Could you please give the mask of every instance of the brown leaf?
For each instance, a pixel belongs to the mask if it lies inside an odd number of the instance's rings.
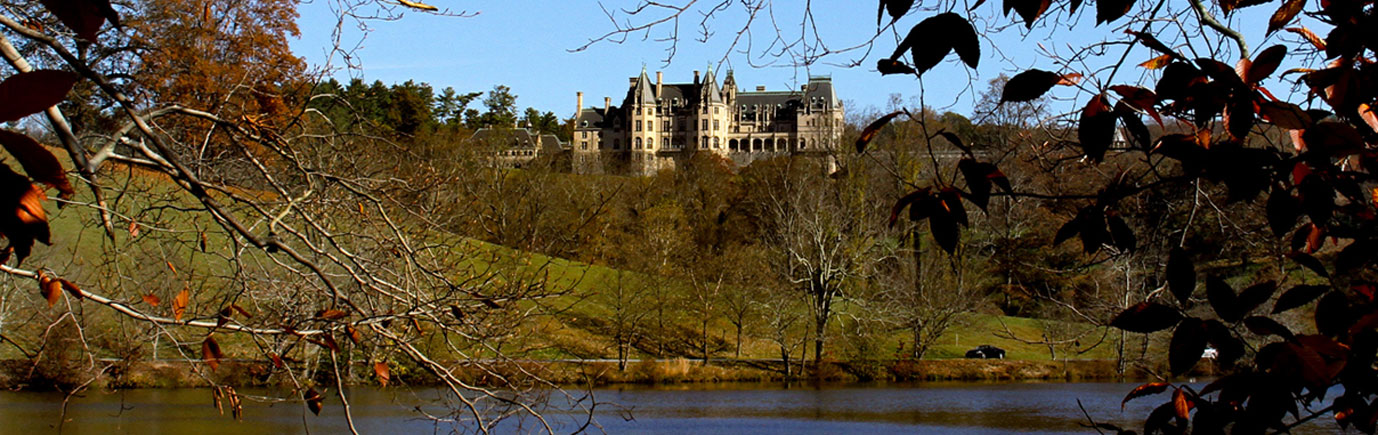
[[[1111,321],[1110,325],[1126,331],[1142,333],[1149,333],[1171,328],[1181,321],[1182,317],[1179,311],[1167,306],[1150,302],[1141,302],[1124,310]]]
[[[303,396],[303,397],[308,407],[315,415],[319,415],[322,409],[323,402],[323,398],[318,391],[313,388],[309,387]]]
[[[1284,101],[1268,101],[1259,104],[1259,114],[1262,119],[1279,127],[1291,130],[1303,130],[1312,126],[1314,122],[1311,116],[1298,106]]]
[[[373,367],[377,378],[382,386],[385,388],[390,380],[390,372],[388,364],[384,361],[380,361],[375,363]]]
[[[1313,301],[1330,290],[1330,286],[1320,285],[1298,285],[1283,293],[1277,300],[1271,314],[1276,314],[1305,305]]]
[[[184,288],[175,298],[173,301],[172,306],[175,321],[180,322],[185,312],[189,302],[189,288]]]
[[[218,368],[220,361],[223,357],[220,347],[214,338],[209,336],[203,341],[202,352],[203,359],[213,372]]]
[[[75,284],[65,279],[58,279],[63,289],[67,290],[73,297],[79,300],[84,298],[83,294],[79,287]]]
[[[361,334],[356,328],[351,325],[346,325],[346,330],[351,341],[356,345],[360,344],[361,340]]]
[[[1144,112],[1150,115],[1160,126],[1164,125],[1161,117],[1154,107],[1158,101],[1157,95],[1152,91],[1148,89],[1140,87],[1124,85],[1110,86],[1110,90],[1115,92],[1121,96],[1121,101],[1133,108]]]
[[[1125,33],[1132,35],[1141,43],[1150,48],[1172,58],[1184,58],[1180,54],[1157,39],[1151,34],[1146,32],[1132,31],[1126,31]]]
[[[857,140],[856,144],[857,152],[860,153],[864,152],[870,141],[872,141],[882,128],[897,116],[903,113],[903,111],[897,111],[888,114],[874,121],[864,129]]]
[[[348,316],[348,313],[340,310],[330,309],[321,310],[316,313],[315,317],[320,320],[335,320],[342,319]]]
[[[52,70],[37,70],[29,72],[15,74],[0,82],[0,100],[6,103],[0,107],[0,123],[15,121],[32,114],[41,112],[63,101],[79,78],[76,74],[64,71]]]
[[[280,369],[285,367],[282,357],[276,354],[269,354],[270,360],[276,368]]]
[[[65,25],[72,30],[80,38],[90,42],[95,42],[99,30],[107,19],[115,26],[119,25],[119,15],[111,6],[108,0],[41,0],[45,7],[55,15]]]
[[[1113,22],[1127,14],[1134,4],[1134,0],[1097,0],[1097,24]]]
[[[1097,162],[1101,161],[1114,140],[1115,132],[1116,116],[1104,94],[1100,94],[1093,97],[1082,111],[1078,131],[1078,138],[1084,154]]]
[[[1000,102],[1022,102],[1031,101],[1042,96],[1050,90],[1061,81],[1062,76],[1056,73],[1035,69],[1031,69],[1020,73],[1008,80],[1003,88]]]
[[[28,136],[6,130],[0,130],[0,143],[20,164],[28,175],[36,181],[47,185],[59,191],[59,198],[70,199],[75,193],[66,176],[65,171],[55,156],[44,147]]]
[[[1286,28],[1286,30],[1300,35],[1314,46],[1318,50],[1325,51],[1326,47],[1324,40],[1307,28],[1303,26],[1299,27],[1294,27]]]
[[[1271,17],[1266,35],[1270,35],[1290,23],[1302,10],[1307,0],[1286,0],[1283,4]]]
[[[150,306],[157,307],[161,302],[160,298],[152,294],[142,295],[142,300]]]
[[[1188,318],[1179,323],[1171,338],[1168,357],[1170,370],[1173,375],[1181,375],[1191,370],[1201,358],[1204,350],[1207,345],[1208,337],[1206,323],[1200,319],[1194,318]]]
[[[915,70],[906,64],[896,59],[880,59],[877,63],[877,69],[882,75],[899,74],[914,74]]]
[[[1287,53],[1286,47],[1280,45],[1274,45],[1264,50],[1257,55],[1253,61],[1246,74],[1241,76],[1245,78],[1245,82],[1251,84],[1256,84],[1273,73],[1284,59]]]
[[[1131,391],[1122,401],[1122,410],[1123,410],[1128,401],[1138,398],[1146,396],[1160,393],[1166,390],[1171,384],[1166,382],[1150,382],[1138,386]]]
[[[38,278],[40,286],[40,293],[46,300],[50,309],[61,299],[62,293],[61,283],[57,280],[40,271]]]

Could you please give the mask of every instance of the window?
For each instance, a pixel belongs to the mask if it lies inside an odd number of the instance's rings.
[[[586,139],[588,138],[588,131],[585,131],[581,132],[581,138]]]
[[[720,130],[720,121],[716,119],[714,120],[713,121],[713,130],[718,131],[716,130]]]
[[[701,120],[701,130],[708,130],[709,122],[707,119],[703,119],[705,120]]]
[[[642,131],[642,121],[638,120],[636,121],[635,122],[635,131]]]
[[[719,107],[714,107],[714,114],[718,114],[720,109]]]
[[[614,139],[613,145],[613,149],[616,150],[620,150],[620,139]]]
[[[663,131],[671,131],[671,122],[667,120],[663,122]]]
[[[587,141],[583,141],[582,143],[581,141],[581,150],[587,150],[588,148],[588,143]]]
[[[639,115],[643,114],[642,113],[642,110],[639,106],[636,110],[636,114]]]
[[[720,138],[718,137],[714,137],[713,140],[713,148],[718,150],[721,146],[720,145]]]
[[[636,149],[642,149],[642,140],[640,137],[636,137],[638,138],[635,138],[634,147]]]
[[[804,139],[800,139],[799,142],[799,149],[803,149],[806,148],[806,140]]]
[[[670,139],[667,137],[662,139],[662,149],[669,149],[670,147]]]
[[[645,146],[647,150],[653,150],[655,142],[653,138],[646,138],[645,142]]]
[[[647,131],[653,131],[654,123],[654,121],[647,121],[646,126]]]
[[[732,150],[738,150],[739,147],[737,139],[733,139],[729,141],[729,149]]]

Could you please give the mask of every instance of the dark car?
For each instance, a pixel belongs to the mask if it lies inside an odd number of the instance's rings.
[[[966,358],[995,359],[1004,359],[1006,351],[1002,349],[989,345],[981,345],[974,349],[967,351],[965,355]]]

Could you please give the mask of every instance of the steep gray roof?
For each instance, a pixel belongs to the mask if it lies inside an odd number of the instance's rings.
[[[636,97],[636,102],[645,105],[653,105],[656,100],[654,89],[651,84],[644,67],[640,75],[637,80],[637,84],[633,93]]]
[[[481,143],[515,149],[529,149],[546,148],[545,138],[536,132],[523,128],[479,128],[470,138],[470,142]],[[559,148],[559,139],[552,135],[543,135],[553,140],[555,149]]]
[[[715,102],[719,103],[723,102],[722,94],[716,82],[715,76],[710,64],[707,70],[706,78],[701,89],[700,99],[706,99],[711,102]]]

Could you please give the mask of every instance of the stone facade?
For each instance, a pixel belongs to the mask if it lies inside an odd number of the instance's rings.
[[[612,106],[612,97],[605,97],[603,107],[584,107],[582,91],[577,94],[578,110],[574,118],[574,135],[569,144],[573,171],[581,173],[646,174],[673,169],[695,152],[711,152],[744,167],[754,160],[786,155],[812,154],[821,156],[836,148],[844,123],[843,104],[837,99],[830,77],[813,77],[797,91],[767,91],[760,85],[753,91],[740,90],[730,70],[720,86],[710,67],[703,78],[695,70],[693,83],[664,83],[660,71],[652,83],[645,71],[629,80],[629,89],[619,106]]]

